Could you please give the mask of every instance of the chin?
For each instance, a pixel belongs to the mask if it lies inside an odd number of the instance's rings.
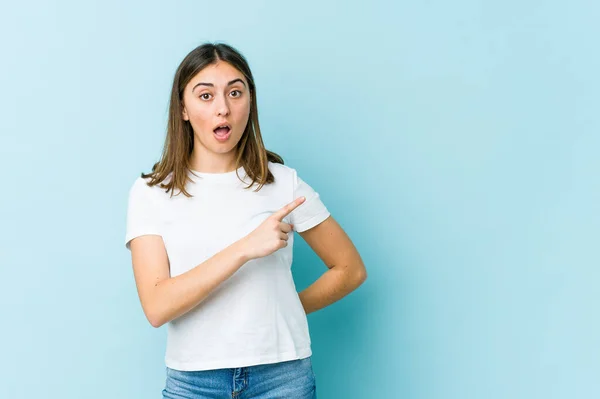
[[[235,150],[236,149],[239,142],[239,140],[220,144],[221,143],[212,144],[211,146],[211,150],[216,153],[228,153]]]
[[[222,154],[226,154],[231,152],[235,150],[236,147],[234,146],[232,147],[221,147],[212,149],[212,152],[215,153]]]

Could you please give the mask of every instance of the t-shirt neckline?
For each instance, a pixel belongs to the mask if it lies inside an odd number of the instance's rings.
[[[241,178],[245,178],[245,171],[243,166],[241,166],[235,170],[227,172],[216,173],[204,172],[196,171],[198,170],[189,169],[192,179],[197,180],[204,181],[208,180],[218,182],[224,182],[238,180],[238,173]]]

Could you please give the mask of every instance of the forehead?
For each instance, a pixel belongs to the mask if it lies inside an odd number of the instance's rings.
[[[241,72],[230,64],[226,62],[221,61],[217,63],[209,65],[196,74],[190,81],[188,85],[194,86],[196,84],[200,82],[211,83],[217,86],[225,86],[230,81],[237,78],[241,78],[245,83],[246,80]]]

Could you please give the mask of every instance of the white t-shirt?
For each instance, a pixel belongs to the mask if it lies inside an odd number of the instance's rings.
[[[200,370],[243,367],[305,358],[312,354],[307,319],[296,289],[291,272],[294,234],[290,234],[287,246],[267,256],[249,261],[220,285],[194,309],[168,323],[165,363],[168,367],[179,370]],[[293,223],[295,231],[302,232],[322,222],[330,216],[318,193],[297,176],[296,170],[285,165],[269,162],[268,166],[275,178],[275,183],[264,185],[257,193],[254,186],[249,189],[237,176],[235,171],[217,174],[194,172],[199,177],[189,174],[194,182],[186,187],[193,197],[189,198],[175,190],[173,198],[158,186],[149,187],[140,176],[130,189],[127,216],[126,248],[130,249],[130,240],[141,235],[159,235],[163,238],[170,265],[170,274],[173,278],[195,267],[252,231],[271,214],[301,196],[306,196],[306,201],[282,220],[287,223]],[[246,182],[251,183],[241,166],[237,172]]]

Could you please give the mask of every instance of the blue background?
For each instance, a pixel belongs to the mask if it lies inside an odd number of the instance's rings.
[[[152,329],[141,311],[124,239],[127,191],[137,176],[159,158],[164,136],[170,86],[177,65],[188,52],[204,41],[225,41],[247,56],[257,82],[260,120],[267,148],[279,153],[315,189],[358,247],[370,274],[367,282],[340,302],[309,316],[319,397],[324,398],[421,398],[425,399],[510,398],[600,398],[599,150],[600,60],[598,49],[600,7],[593,1],[502,1],[341,2],[68,1],[48,2],[37,0],[3,4],[0,20],[1,68],[0,93],[2,194],[0,198],[1,346],[0,383],[3,398],[158,398],[165,379],[163,362],[166,328]],[[299,291],[327,269],[301,239],[296,241],[294,271]]]

